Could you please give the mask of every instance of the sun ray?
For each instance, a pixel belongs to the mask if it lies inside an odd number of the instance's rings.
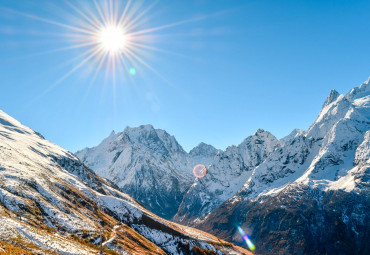
[[[108,0],[107,5],[108,8],[106,9],[107,11],[107,15],[110,19],[110,24],[113,24],[114,22],[114,11],[113,4],[112,0]]]
[[[128,11],[128,10],[131,5],[132,0],[128,0],[122,13],[120,18],[117,23],[119,26],[123,26],[123,22],[126,17],[126,15]]]
[[[160,78],[166,82],[167,84],[172,85],[169,81],[169,80],[165,78],[165,77],[152,67],[148,64],[142,59],[133,52],[131,50],[127,49],[128,54],[135,58],[137,60],[146,67]]]
[[[72,4],[67,0],[65,0],[66,4],[70,7],[80,15],[87,21],[92,25],[93,25],[95,29],[98,29],[99,27],[99,23],[92,19],[79,9]]]
[[[94,35],[94,32],[84,29],[77,27],[72,26],[58,22],[43,18],[30,14],[22,12],[17,11],[3,7],[0,7],[0,9],[6,10],[6,11],[15,13],[31,19],[40,21],[46,23],[70,29],[74,31],[83,33],[88,34]]]
[[[66,79],[69,77],[80,68],[88,61],[95,56],[100,52],[100,49],[98,48],[94,48],[90,50],[92,51],[89,56],[88,56],[84,59],[78,64],[60,78],[50,86],[42,93],[33,100],[32,100],[31,104],[32,103],[42,98],[43,97],[52,90],[54,89]]]
[[[125,1],[107,0],[80,1],[78,5],[70,0],[63,0],[74,16],[65,23],[41,17],[28,13],[12,11],[27,18],[63,28],[60,33],[55,33],[56,39],[62,36],[66,39],[57,43],[65,43],[65,46],[36,54],[47,54],[69,51],[77,54],[60,64],[60,68],[78,62],[43,92],[40,96],[41,97],[58,86],[83,66],[86,65],[94,71],[88,86],[88,92],[97,78],[105,75],[104,80],[105,88],[109,83],[115,98],[118,86],[121,86],[121,81],[130,82],[135,85],[138,76],[148,70],[170,85],[173,86],[162,74],[157,71],[154,64],[148,58],[152,52],[163,53],[189,58],[189,56],[168,50],[162,46],[170,41],[162,38],[183,36],[187,36],[190,34],[173,33],[163,34],[164,30],[205,19],[206,15],[158,26],[149,26],[153,14],[153,10],[159,1],[150,2],[146,5],[141,2],[129,0]],[[0,6],[0,10],[5,9]]]
[[[198,21],[203,20],[210,17],[215,16],[221,15],[228,12],[232,10],[233,9],[228,9],[230,10],[225,10],[218,12],[206,15],[202,15],[194,18],[176,22],[156,27],[140,30],[129,34],[133,36],[139,34],[144,34],[161,30],[168,28],[175,27],[181,25]]]
[[[30,54],[20,56],[11,58],[14,60],[16,59],[18,60],[35,57],[44,55],[54,53],[60,52],[68,50],[73,49],[72,47],[75,47],[75,49],[81,48],[83,47],[78,47],[78,45],[73,45],[75,46],[70,46],[68,47],[55,49],[46,51],[38,52]],[[61,63],[53,68],[56,69],[61,68],[64,66],[66,66],[81,58],[87,55],[93,51],[95,49],[91,49],[83,52],[83,53],[76,56],[67,60],[66,62]],[[94,45],[95,43],[91,44]]]
[[[104,14],[103,14],[101,9],[99,5],[96,0],[93,0],[95,7],[98,12],[99,16],[101,20],[102,25],[103,24],[107,24],[107,20],[105,18]]]
[[[132,36],[144,34],[161,30],[168,28],[169,28],[181,25],[188,23],[197,21],[201,20],[205,18],[204,16],[200,16],[202,17],[197,17],[195,18],[182,21],[176,22],[173,23],[160,26],[147,29],[145,29],[130,33],[130,36]]]
[[[73,68],[62,77],[53,84],[54,87],[61,83],[63,81],[67,78],[77,70],[80,68],[88,61],[102,51],[97,47],[92,49],[89,55]],[[86,52],[84,55],[86,54],[87,56]]]
[[[137,47],[150,50],[164,53],[176,56],[178,56],[186,58],[190,58],[190,57],[184,54],[182,54],[175,52],[167,50],[162,49],[157,47],[151,46],[141,43],[139,43],[131,41],[127,46],[128,47],[132,49],[135,47]],[[131,46],[133,45],[134,47]]]
[[[109,8],[110,4],[110,0],[105,0],[107,1],[103,1],[99,2],[102,3],[103,7],[103,13],[107,22],[106,24],[111,24],[110,21],[111,23],[112,18],[109,12],[110,6]]]
[[[126,62],[127,62],[124,58],[122,54],[120,55],[119,56],[121,60],[122,65],[123,63],[123,70],[124,70],[132,83],[132,84],[136,85],[136,83],[134,81],[133,77],[130,75],[129,70],[130,67],[128,66]]]
[[[127,30],[131,31],[131,30],[135,29],[135,22],[136,22],[142,18],[145,15],[156,5],[157,5],[158,1],[155,1],[145,9],[144,10],[139,13],[141,14],[136,15],[136,17],[131,20],[130,21],[122,25],[127,28]]]
[[[106,57],[106,54],[108,53],[101,53],[103,54],[99,54],[99,55],[97,58],[97,67],[87,87],[86,91],[79,104],[79,109],[85,103],[88,97],[92,87],[97,78],[97,77],[101,70]]]
[[[103,21],[99,20],[99,16],[95,14],[93,10],[88,8],[88,6],[86,5],[81,4],[81,9],[82,7],[84,11],[85,9],[85,13],[87,13],[97,26],[97,28],[98,30],[101,26],[102,22]],[[95,5],[94,6],[95,8]]]
[[[56,49],[48,51],[43,52],[43,54],[47,54],[52,53],[63,51],[76,49],[81,48],[89,47],[90,46],[98,44],[95,42],[85,42],[87,43],[82,43],[73,45],[66,47]]]

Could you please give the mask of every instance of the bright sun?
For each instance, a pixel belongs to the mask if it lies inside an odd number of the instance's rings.
[[[127,36],[122,28],[112,25],[113,26],[108,26],[103,28],[99,33],[99,42],[104,50],[110,53],[111,54],[118,54],[122,52],[125,49],[127,41]]]
[[[56,50],[56,51],[81,49],[81,53],[70,61],[77,61],[71,69],[56,82],[54,86],[62,82],[85,65],[88,64],[94,68],[88,70],[94,70],[91,79],[90,85],[98,78],[101,70],[105,69],[106,78],[109,74],[115,87],[117,78],[124,82],[126,77],[131,77],[143,73],[139,68],[145,67],[162,79],[168,82],[165,78],[152,67],[145,59],[150,51],[154,51],[171,53],[172,52],[154,46],[160,39],[169,36],[155,33],[157,32],[172,27],[197,20],[198,19],[183,21],[151,27],[145,27],[150,19],[144,16],[156,5],[152,4],[146,6],[145,1],[120,1],[116,0],[72,1],[65,0],[66,2],[77,15],[72,19],[75,23],[62,23],[54,20],[50,20],[25,13],[23,15],[30,18],[61,27],[66,33],[64,35],[71,41],[71,45]]]

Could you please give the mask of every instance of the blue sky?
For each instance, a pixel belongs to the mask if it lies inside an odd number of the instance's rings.
[[[81,18],[65,1],[16,1],[0,0],[0,108],[26,125],[40,132],[48,139],[74,152],[79,149],[96,145],[113,130],[122,131],[127,125],[132,127],[144,124],[151,124],[172,134],[187,151],[202,141],[223,149],[228,145],[237,144],[260,128],[268,130],[280,139],[295,128],[307,129],[317,116],[328,93],[334,88],[343,93],[360,84],[370,76],[370,20],[368,14],[370,1],[278,1],[219,1],[215,0],[159,1],[142,19],[141,29],[188,21],[151,33],[156,37],[146,42],[149,46],[161,49],[144,51],[141,56],[154,71],[140,63],[131,63],[136,69],[136,75],[130,77],[127,72],[119,72],[115,84],[104,68],[91,81],[97,65],[88,62],[65,79],[57,82],[82,60],[75,58],[87,49],[54,50],[73,46],[73,40],[67,36],[70,32],[68,28],[45,22],[39,18],[75,26]],[[92,7],[89,1],[72,1],[88,9]],[[138,12],[145,9],[152,1],[143,2]]]

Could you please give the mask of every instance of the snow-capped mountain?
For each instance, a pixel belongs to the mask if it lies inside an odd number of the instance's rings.
[[[137,199],[146,207],[160,216],[169,219],[176,213],[178,207],[182,200],[183,196],[192,183],[193,179],[187,153],[182,148],[173,137],[163,130],[155,129],[150,125],[147,125],[136,128],[127,128],[122,132],[117,133],[113,132],[97,146],[93,148],[87,148],[76,153],[76,154],[84,163],[98,174],[114,182],[121,190]]]
[[[308,130],[296,129],[279,141],[272,134],[260,129],[253,135],[245,139],[240,145],[228,147],[224,152],[202,142],[188,154],[182,150],[176,158],[173,171],[189,174],[184,192],[173,220],[205,230],[239,244],[244,243],[236,229],[239,225],[254,238],[258,253],[277,254],[326,254],[364,254],[370,250],[367,240],[370,232],[368,223],[370,207],[369,194],[369,183],[370,91],[369,79],[359,87],[353,89],[343,96],[333,89],[323,105],[318,117]],[[191,178],[191,170],[193,166],[200,163],[206,165],[209,172],[203,179]],[[145,150],[147,162],[151,169],[163,168],[158,160],[151,161],[152,154],[157,152]],[[91,156],[89,150],[77,154],[85,162],[99,160],[99,156]],[[108,178],[117,184],[115,177],[120,171]],[[104,164],[102,171],[109,171],[109,164]],[[157,159],[162,153],[154,154]],[[91,168],[97,171],[95,166],[90,164]],[[132,171],[128,165],[125,171]],[[160,178],[155,177],[158,182],[162,183]],[[134,178],[129,181],[136,183]],[[143,150],[140,146],[136,149]]]
[[[198,164],[202,164],[206,166],[209,166],[213,161],[215,157],[222,150],[218,150],[211,145],[208,144],[202,143],[192,149],[189,153],[190,161],[191,161],[193,166],[197,165]]]
[[[279,147],[279,142],[272,134],[260,129],[254,135],[247,137],[239,146],[230,146],[224,151],[218,151],[208,168],[208,174],[203,178],[197,179],[185,195],[177,213],[174,218],[175,221],[190,225],[199,224],[206,215],[237,192],[251,175],[253,169],[264,161],[273,151]]]
[[[303,135],[302,134],[306,131],[302,129],[294,129],[290,134],[286,136],[281,139],[280,140],[281,145],[284,145],[289,142],[297,136]]]
[[[228,147],[225,151],[219,150],[208,144],[201,143],[188,153],[185,152],[175,139],[163,130],[155,129],[149,125],[133,128],[126,128],[123,132],[117,133],[113,132],[97,146],[92,148],[87,148],[76,153],[81,160],[98,174],[111,180],[123,191],[134,197],[150,210],[159,215],[177,222],[192,225],[194,221],[198,222],[211,211],[238,191],[248,178],[253,168],[259,164],[273,151],[280,145],[279,141],[270,133],[260,129],[253,135],[245,139],[240,145]],[[209,172],[205,178],[197,179],[192,175],[192,168],[198,164],[203,164],[207,166]]]
[[[209,214],[205,222],[198,226],[228,240],[242,244],[235,226],[241,226],[247,230],[257,244],[256,252],[276,254],[368,254],[370,247],[368,240],[370,231],[369,223],[370,202],[369,198],[370,184],[369,140],[370,132],[370,85],[368,80],[358,88],[353,89],[344,96],[335,91],[331,91],[317,119],[306,132],[295,132],[261,164],[255,168],[241,189],[231,198]]]
[[[97,175],[84,165],[76,156],[64,149],[44,139],[41,135],[0,111],[0,248],[8,254],[97,254],[101,233],[104,239],[104,250],[110,254],[197,254],[202,252],[208,254],[247,254],[248,251],[230,244],[204,232],[167,221],[150,212],[128,195],[117,190],[116,186],[105,179]],[[172,147],[174,152],[179,148]]]

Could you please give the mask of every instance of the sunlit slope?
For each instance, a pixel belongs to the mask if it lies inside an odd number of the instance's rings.
[[[70,152],[46,140],[38,133],[24,126],[14,119],[0,111],[0,225],[0,237],[3,247],[9,251],[13,249],[20,249],[13,254],[22,254],[24,250],[38,254],[93,254],[97,252],[101,231],[104,238],[105,251],[113,254],[188,254],[194,249],[201,249],[211,252],[219,251],[224,254],[240,254],[248,252],[206,233],[166,221],[148,211],[129,196],[117,190],[115,186],[108,181],[96,175],[85,166]]]
[[[236,194],[210,213],[204,222],[197,226],[203,229],[235,243],[243,244],[236,230],[235,223],[247,230],[256,242],[256,252],[270,254],[369,254],[370,250],[369,240],[370,226],[370,113],[370,78],[360,86],[353,89],[343,96],[333,89],[324,104],[316,120],[307,131],[296,131],[262,163],[253,170],[250,177]]]

